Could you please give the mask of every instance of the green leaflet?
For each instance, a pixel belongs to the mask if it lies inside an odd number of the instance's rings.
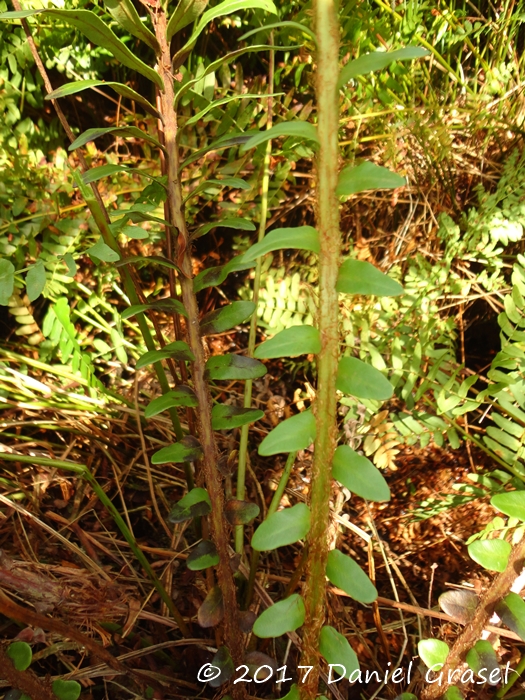
[[[512,547],[510,543],[504,540],[498,539],[486,540],[476,540],[468,545],[468,552],[470,557],[484,568],[491,571],[504,572],[507,566]]]
[[[238,407],[229,405],[217,404],[212,408],[212,426],[214,430],[228,430],[257,421],[264,417],[264,412],[258,409]]]
[[[231,329],[250,318],[256,308],[254,303],[250,301],[236,301],[206,315],[202,320],[200,326],[200,332],[203,336],[221,333]]]
[[[88,10],[69,10],[47,9],[45,10],[29,10],[0,13],[0,19],[19,19],[38,14],[46,14],[63,20],[83,33],[93,43],[106,49],[122,64],[146,77],[153,82],[163,91],[164,87],[161,77],[152,69],[135,56],[104,22],[94,13]]]
[[[511,592],[496,606],[495,611],[505,625],[519,636],[523,640],[525,640],[525,603],[519,594]]]
[[[12,296],[14,288],[14,281],[15,269],[12,263],[5,259],[0,259],[0,305],[7,306],[10,298]]]
[[[499,671],[499,665],[498,658],[491,643],[487,640],[479,640],[471,650],[467,651],[466,660],[471,669],[478,675],[483,670],[484,676],[489,678],[490,685],[497,685],[498,681],[495,682],[490,680],[490,675],[497,670]]]
[[[259,242],[251,246],[244,255],[243,260],[248,261],[253,260],[271,251],[287,248],[310,250],[316,253],[320,252],[318,231],[310,226],[301,226],[292,228],[281,228],[275,229],[270,232]]]
[[[222,105],[238,99],[266,99],[269,97],[274,97],[282,95],[284,93],[273,93],[271,96],[265,93],[261,94],[255,94],[244,93],[233,95],[218,99],[212,102],[186,121],[184,125],[186,127],[196,123],[212,110]]]
[[[192,389],[188,386],[180,385],[175,389],[169,391],[150,402],[146,408],[144,414],[147,420],[170,408],[178,406],[194,407],[198,405],[198,401]]]
[[[295,630],[301,626],[304,622],[305,616],[305,609],[304,602],[301,596],[297,594],[293,594],[287,598],[267,608],[256,620],[253,627],[253,633],[260,638],[274,638]]]
[[[406,185],[406,179],[387,169],[370,162],[366,161],[357,166],[349,166],[341,171],[336,192],[338,196],[345,196],[369,190],[386,189],[395,189]]]
[[[346,445],[340,445],[335,450],[332,467],[333,471],[333,477],[353,493],[365,499],[378,502],[390,500],[390,491],[387,483],[380,472],[369,459],[359,454]]]
[[[118,23],[122,27],[128,32],[141,40],[153,49],[156,53],[160,53],[160,48],[155,36],[141,20],[131,0],[104,0],[104,3],[109,12]]]
[[[439,667],[445,664],[449,651],[448,645],[443,641],[436,639],[423,639],[418,644],[418,651],[419,655],[427,667],[432,670],[437,671]]]
[[[104,262],[117,262],[120,258],[119,253],[114,250],[110,247],[103,241],[101,236],[96,243],[85,251],[91,256],[93,256]]]
[[[422,57],[428,55],[429,51],[420,47],[410,46],[405,48],[387,52],[382,52],[378,51],[363,55],[356,59],[348,62],[341,70],[338,82],[339,89],[346,84],[350,79],[375,71],[384,69],[394,61],[399,60],[408,60]]]
[[[360,670],[359,662],[355,653],[346,638],[331,626],[324,626],[321,631],[320,638],[319,651],[328,663],[336,666],[334,670],[338,670],[337,665],[344,667],[345,673],[344,677],[349,678],[353,672]]]
[[[40,258],[36,263],[29,268],[26,277],[26,289],[29,300],[31,302],[35,301],[43,291],[46,283],[46,270],[43,262]]]
[[[264,376],[267,372],[265,365],[257,360],[240,355],[230,354],[210,357],[206,364],[206,369],[211,380],[230,380],[235,379],[239,380],[254,379]]]
[[[369,262],[349,258],[344,261],[339,270],[337,285],[337,291],[341,293],[384,296],[397,296],[403,293],[403,287],[397,282],[379,270]]]
[[[9,645],[6,651],[7,655],[11,658],[15,667],[19,671],[25,671],[30,665],[32,661],[32,649],[26,642],[20,641],[15,641]]]
[[[163,448],[153,454],[151,460],[152,464],[178,463],[191,462],[195,461],[201,458],[203,453],[201,446],[197,439],[192,436],[187,436],[178,442]]]
[[[211,502],[208,494],[205,489],[197,487],[188,492],[172,509],[168,517],[169,521],[175,524],[189,520],[195,517],[207,515],[211,512]]]
[[[293,326],[283,330],[278,333],[272,338],[265,341],[257,347],[254,353],[254,357],[261,359],[265,359],[281,357],[291,357],[306,354],[316,354],[320,352],[321,346],[319,334],[318,330],[312,326],[306,325],[301,326]]]
[[[220,285],[230,273],[248,269],[254,267],[256,261],[244,261],[244,255],[241,254],[235,257],[223,266],[219,266],[206,269],[197,274],[194,280],[194,292],[196,293],[207,287]]]
[[[200,16],[207,6],[208,0],[180,0],[168,22],[167,31],[167,41],[171,41],[172,37],[179,31],[196,20]]]
[[[279,547],[292,544],[305,537],[310,528],[310,509],[303,503],[298,503],[292,507],[278,511],[269,516],[257,529],[252,538],[252,547],[257,551],[270,551]]]
[[[240,147],[240,152],[243,153],[250,149],[277,137],[284,136],[292,136],[302,140],[312,141],[316,146],[319,142],[317,133],[317,129],[312,123],[296,120],[298,121],[284,122],[280,123],[251,137],[245,144]]]
[[[81,685],[77,681],[71,680],[56,679],[52,684],[52,690],[59,700],[77,700],[81,693]]]
[[[355,560],[336,549],[329,551],[326,573],[326,575],[332,584],[344,591],[355,600],[365,604],[373,602],[377,597],[377,591],[367,575]]]
[[[188,569],[193,571],[202,570],[218,564],[219,562],[219,556],[214,544],[210,541],[206,540],[202,540],[189,555],[186,562]]]
[[[156,147],[164,150],[164,147],[155,139],[137,127],[129,126],[131,127],[120,127],[94,128],[88,129],[75,139],[68,148],[70,152],[106,134],[112,134],[116,136],[130,137],[144,140],[150,143]],[[117,215],[122,214],[122,212],[117,212]]]
[[[70,95],[75,94],[84,90],[94,87],[106,86],[111,88],[120,95],[136,102],[144,107],[144,109],[157,118],[160,118],[160,114],[150,102],[134,90],[123,84],[117,82],[98,80],[82,80],[68,83],[50,93],[45,96],[46,100],[58,99]],[[119,168],[122,166],[112,166]]]
[[[522,521],[525,521],[525,491],[514,491],[498,494],[492,497],[491,504],[506,515],[510,517],[514,517]]]
[[[344,357],[340,359],[337,378],[337,389],[342,392],[348,394],[361,398],[368,399],[385,400],[390,398],[393,393],[393,389],[390,383],[381,372],[370,365],[354,357]]]
[[[279,423],[264,439],[259,446],[258,451],[260,455],[267,456],[283,452],[293,452],[299,450],[305,449],[315,440],[316,430],[315,418],[311,410],[306,410]]]

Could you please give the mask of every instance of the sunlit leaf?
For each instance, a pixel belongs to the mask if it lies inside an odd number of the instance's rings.
[[[77,700],[81,693],[81,686],[77,681],[58,679],[52,682],[52,687],[53,693],[57,696],[58,700]]]
[[[338,82],[338,87],[342,87],[351,79],[374,71],[381,70],[387,67],[394,61],[410,60],[428,55],[429,51],[420,47],[410,46],[405,48],[387,52],[382,52],[378,51],[366,54],[354,60],[349,61],[341,70]]]
[[[297,629],[304,623],[305,613],[305,608],[303,600],[299,594],[293,594],[287,598],[271,606],[262,612],[255,622],[253,627],[253,631],[255,635],[261,638],[270,638],[277,637]]]
[[[210,357],[206,363],[206,369],[211,380],[231,380],[235,379],[239,380],[254,379],[264,376],[267,372],[265,365],[259,361],[252,358],[234,354],[218,355]]]
[[[316,427],[315,418],[310,409],[281,422],[266,436],[259,446],[258,451],[260,455],[267,456],[283,452],[290,452],[305,449],[314,442],[316,433]]]
[[[30,302],[34,301],[40,296],[44,289],[46,282],[46,270],[43,261],[40,259],[33,265],[29,269],[26,276],[26,290]]]
[[[170,358],[179,361],[189,361],[193,362],[195,358],[188,345],[183,341],[174,341],[160,350],[149,351],[142,355],[137,361],[136,368],[139,369],[159,361]]]
[[[186,561],[188,569],[193,571],[202,570],[218,564],[219,560],[219,556],[213,542],[206,540],[202,540],[191,552]]]
[[[163,148],[159,142],[148,134],[137,127],[131,126],[126,127],[112,127],[92,128],[85,131],[73,141],[67,150],[72,151],[98,138],[107,134],[111,134],[115,136],[130,137],[140,139],[146,141],[163,150]],[[132,213],[126,211],[125,214]],[[118,215],[123,212],[117,212]]]
[[[208,494],[206,490],[197,486],[190,491],[173,507],[168,516],[168,520],[173,523],[178,523],[190,520],[195,517],[200,517],[211,513],[211,502]]]
[[[346,638],[334,628],[330,626],[323,626],[320,636],[319,649],[320,653],[329,664],[345,666],[345,677],[349,678],[353,672],[358,671],[360,667],[357,656],[350,645]]]
[[[131,0],[104,0],[104,4],[112,16],[123,29],[144,42],[158,54],[160,51],[159,45],[155,36],[141,20]]]
[[[118,82],[92,79],[72,82],[66,84],[46,95],[45,99],[49,100],[62,98],[94,87],[109,87],[122,96],[134,101],[143,106],[145,110],[154,116],[160,118],[159,112],[148,100],[131,88]],[[112,166],[118,169],[127,169],[122,166]],[[103,168],[108,166],[99,166]]]
[[[349,258],[344,261],[339,270],[337,285],[337,291],[341,293],[384,296],[397,296],[403,293],[403,287],[397,282],[379,270],[369,262]]]
[[[221,404],[216,404],[212,410],[212,425],[214,430],[230,430],[237,427],[257,421],[264,417],[264,412],[258,409],[239,407]]]
[[[174,389],[169,391],[150,402],[144,412],[145,418],[149,419],[173,407],[183,406],[188,407],[194,407],[198,405],[198,400],[193,390],[189,386],[179,385]]]
[[[250,318],[256,307],[254,303],[250,301],[236,301],[206,315],[202,320],[200,326],[200,332],[203,336],[221,333],[230,330],[236,326]]]
[[[310,528],[310,509],[303,503],[299,503],[290,508],[286,508],[271,515],[257,528],[252,538],[252,548],[258,551],[270,551],[279,547],[288,545],[296,542],[305,537]]]
[[[26,642],[20,641],[15,641],[8,646],[6,654],[12,659],[14,667],[19,671],[25,671],[30,665],[32,661],[32,649]]]
[[[245,261],[253,260],[269,252],[287,248],[309,250],[318,253],[320,249],[318,231],[310,225],[290,228],[281,228],[275,229],[266,234],[262,241],[255,244],[250,247],[243,257]]]
[[[512,548],[510,543],[504,540],[499,539],[485,540],[476,540],[468,545],[468,552],[470,557],[477,563],[487,570],[501,572],[505,571]]]
[[[305,325],[298,325],[283,330],[278,333],[272,338],[265,341],[257,347],[254,353],[254,357],[261,359],[265,359],[281,357],[290,357],[305,354],[316,354],[320,352],[321,346],[319,332],[314,326]]]
[[[237,230],[254,231],[256,227],[253,223],[247,219],[238,217],[229,217],[214,221],[199,226],[193,235],[194,238],[201,237],[213,229],[218,227],[229,228]]]
[[[471,669],[478,675],[482,672],[484,677],[487,678],[490,685],[497,685],[500,679],[491,682],[490,677],[493,672],[500,670],[498,658],[491,643],[486,640],[478,640],[473,648],[468,651],[466,656],[466,660]]]
[[[393,393],[393,387],[380,371],[368,364],[354,357],[344,357],[339,360],[339,365],[336,385],[338,390],[346,394],[350,394],[359,398],[368,399],[385,400],[390,398]]]
[[[281,136],[294,137],[302,141],[312,142],[317,145],[319,142],[316,126],[308,122],[297,120],[293,121],[282,122],[273,126],[269,129],[264,130],[253,136],[244,144],[241,146],[240,151],[242,153],[270,140]]]
[[[406,179],[379,165],[366,161],[356,166],[350,166],[342,170],[340,174],[336,192],[338,196],[345,196],[369,190],[388,189],[395,189],[406,185]]]
[[[10,298],[12,296],[14,289],[14,281],[15,269],[12,263],[5,259],[0,259],[0,305],[7,306]]]
[[[517,634],[521,639],[525,641],[525,603],[519,594],[511,592],[496,606],[495,611],[505,625]]]
[[[525,491],[519,490],[521,491],[512,491],[498,494],[492,497],[491,503],[494,507],[502,512],[507,516],[516,518],[521,521],[525,521]]]
[[[167,31],[167,40],[169,43],[174,35],[186,26],[194,22],[204,12],[209,0],[179,0],[175,9],[168,22]]]
[[[418,652],[420,657],[428,668],[436,671],[445,664],[449,651],[448,645],[443,641],[436,639],[425,639],[418,642]]]
[[[370,603],[376,600],[378,593],[368,576],[357,563],[355,560],[336,549],[329,551],[326,573],[326,575],[332,584],[344,591],[352,598],[362,603]]]
[[[85,251],[91,256],[93,256],[104,262],[115,262],[120,260],[120,254],[111,248],[103,241],[102,236],[97,241],[98,242]]]
[[[192,436],[186,436],[178,442],[163,448],[154,453],[151,458],[152,464],[179,463],[198,461],[201,458],[203,453],[202,448],[198,440]]]
[[[390,490],[386,481],[378,469],[364,456],[359,454],[346,445],[339,445],[335,451],[332,465],[333,471],[333,477],[350,491],[367,500],[380,502],[390,500]]]

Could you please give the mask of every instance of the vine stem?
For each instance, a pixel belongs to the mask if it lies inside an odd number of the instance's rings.
[[[318,119],[319,154],[317,160],[317,227],[320,239],[318,328],[320,333],[321,349],[317,357],[318,381],[317,394],[314,408],[316,419],[316,436],[311,481],[311,526],[308,536],[308,554],[305,585],[303,591],[306,613],[301,664],[314,667],[300,687],[300,700],[310,700],[316,697],[319,679],[319,638],[325,615],[325,578],[328,550],[329,503],[332,475],[332,462],[337,440],[337,409],[336,382],[339,354],[338,319],[338,295],[336,287],[341,251],[341,239],[339,227],[339,203],[336,193],[338,177],[338,121],[339,117],[338,98],[339,29],[336,0],[315,0],[313,10],[318,45],[316,87]]]
[[[193,285],[191,250],[184,214],[181,184],[179,176],[179,156],[177,140],[177,115],[174,105],[174,79],[171,69],[170,49],[166,37],[167,19],[163,9],[159,7],[153,16],[156,36],[162,51],[158,57],[158,71],[164,82],[164,90],[159,97],[164,126],[164,141],[166,152],[166,166],[168,178],[168,205],[170,221],[178,230],[177,248],[174,252],[177,256],[177,262],[181,270],[180,281],[182,292],[182,300],[188,315],[186,326],[188,343],[195,358],[192,367],[193,386],[198,402],[198,434],[203,453],[202,470],[212,506],[210,517],[211,535],[219,555],[218,578],[224,601],[224,637],[235,666],[241,665],[243,656],[242,640],[238,620],[238,610],[235,585],[230,563],[228,535],[224,513],[224,495],[220,476],[217,467],[217,451],[211,417],[211,396],[205,374],[205,359],[203,343],[200,332],[199,311]],[[235,684],[232,691],[234,698],[245,698],[245,690],[241,684]]]
[[[270,177],[270,169],[272,145],[272,141],[268,140],[266,147],[263,168],[263,175],[261,187],[261,210],[258,237],[259,242],[264,238],[266,230],[268,206],[268,196]],[[236,496],[240,501],[245,499],[246,468],[249,430],[250,424],[246,424],[241,427]],[[257,309],[259,297],[262,263],[263,257],[258,257],[256,263],[252,300],[257,308],[251,317],[247,353],[248,357],[252,357],[255,349],[257,322]],[[271,129],[273,121],[273,104],[275,53],[272,49],[269,54],[267,114],[266,129]],[[237,553],[242,554],[244,542],[244,525],[237,525],[235,529],[235,548]],[[244,402],[244,408],[251,408],[253,382],[249,379],[245,381]],[[270,34],[269,42],[272,46],[274,42],[273,30]]]

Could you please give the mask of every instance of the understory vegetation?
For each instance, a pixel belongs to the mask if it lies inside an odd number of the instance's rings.
[[[256,0],[52,0],[0,1],[0,697],[9,700],[168,698],[404,699],[523,698],[525,662],[525,293],[524,6],[521,0],[427,2]]]

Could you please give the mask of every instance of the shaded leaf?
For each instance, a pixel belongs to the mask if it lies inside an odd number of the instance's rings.
[[[186,562],[188,569],[193,570],[191,571],[202,570],[217,565],[219,561],[219,556],[213,542],[206,540],[202,540],[192,551],[188,557]]]
[[[166,298],[168,299],[159,299],[151,301],[146,304],[134,305],[123,311],[121,315],[122,319],[126,319],[137,314],[148,310],[153,309],[170,313],[174,312],[187,318],[187,313],[181,302],[176,299]]]
[[[512,548],[510,543],[504,540],[496,539],[488,540],[476,540],[468,545],[468,552],[470,557],[484,568],[488,570],[501,572],[505,571]]]
[[[256,615],[253,611],[249,610],[241,610],[238,615],[239,623],[239,628],[243,633],[248,634],[252,631],[254,623],[256,619]]]
[[[131,168],[124,165],[111,164],[107,164],[89,169],[82,174],[82,181],[86,185],[112,175],[118,172],[124,172],[130,174],[136,173],[153,181],[165,188],[166,187],[162,179],[153,176],[148,172],[141,168]]]
[[[14,289],[14,279],[15,269],[12,263],[5,259],[0,259],[0,305],[7,306],[10,298],[12,296]]]
[[[231,678],[234,672],[234,663],[226,646],[220,646],[212,661],[212,665],[220,669],[220,674],[215,678],[209,681],[209,685],[214,688],[217,688]]]
[[[218,625],[221,621],[224,615],[224,605],[222,591],[217,585],[210,590],[202,604],[199,608],[197,615],[198,622],[201,627],[206,628],[212,627]]]
[[[310,509],[303,503],[299,503],[290,508],[286,508],[271,515],[257,528],[252,538],[252,548],[258,551],[270,551],[279,547],[288,545],[296,542],[305,537],[310,528]]]
[[[297,325],[283,330],[278,333],[272,338],[265,341],[257,347],[254,353],[254,357],[264,359],[283,357],[291,357],[304,354],[316,354],[320,352],[321,346],[319,332],[314,326],[304,325]]]
[[[390,398],[393,393],[393,387],[380,371],[368,364],[354,357],[344,357],[339,360],[339,365],[336,385],[338,390],[346,394],[350,394],[359,398],[368,399],[385,400]]]
[[[292,136],[302,140],[311,141],[318,145],[319,141],[316,127],[312,124],[308,122],[298,120],[296,121],[283,122],[273,126],[269,129],[260,132],[249,139],[246,143],[241,146],[240,151],[242,153],[270,140],[282,136]]]
[[[129,256],[121,260],[115,265],[117,268],[129,264],[141,263],[145,265],[152,264],[157,264],[170,269],[178,270],[178,266],[176,264],[169,260],[160,256],[137,256]]]
[[[92,128],[85,131],[73,141],[68,148],[70,152],[106,134],[112,134],[115,136],[129,137],[141,139],[146,141],[158,148],[164,150],[160,143],[148,134],[137,127],[131,126],[126,127],[112,127]],[[125,214],[132,213],[126,211]],[[122,214],[122,212],[117,212],[117,214]]]
[[[247,525],[259,515],[260,509],[257,504],[241,500],[231,499],[226,503],[225,512],[226,517],[231,525]]]
[[[397,296],[403,293],[403,287],[397,282],[379,270],[369,262],[348,258],[341,266],[339,271],[337,283],[337,291],[341,293],[384,296]]]
[[[331,626],[323,626],[320,636],[319,649],[320,653],[329,664],[337,665],[343,665],[345,669],[345,677],[349,678],[353,672],[358,671],[360,667],[358,659],[355,653],[346,638]]]
[[[523,640],[525,640],[525,602],[518,594],[511,592],[496,606],[495,611],[502,621],[509,629],[513,631]]]
[[[250,318],[255,310],[256,306],[252,301],[236,301],[204,316],[200,325],[200,332],[202,336],[211,335],[221,333],[231,329]]]
[[[390,189],[395,189],[406,185],[406,179],[387,169],[366,160],[357,166],[350,166],[343,169],[340,174],[336,191],[337,196],[345,196],[369,190]]]
[[[203,453],[199,442],[194,436],[186,436],[178,442],[163,448],[152,455],[151,460],[152,464],[177,463],[192,462],[201,458]]]
[[[35,264],[30,267],[26,276],[26,290],[30,302],[34,301],[40,296],[44,289],[46,282],[46,272],[44,264],[42,260],[38,260]]]
[[[239,230],[253,231],[256,227],[253,223],[247,219],[238,217],[230,217],[210,222],[198,227],[192,237],[197,238],[203,236],[211,230],[217,227],[228,228]]]
[[[189,386],[180,385],[175,389],[169,391],[150,402],[146,408],[144,414],[146,419],[152,418],[162,412],[174,407],[179,406],[194,407],[198,405],[198,400],[193,390]]]
[[[338,87],[345,85],[350,79],[375,71],[384,69],[394,61],[400,61],[413,59],[423,57],[429,54],[429,51],[420,47],[410,46],[405,48],[387,52],[382,52],[378,51],[363,55],[356,59],[348,62],[341,70],[338,82]]]
[[[355,560],[336,549],[329,551],[327,564],[326,575],[332,584],[344,591],[352,598],[362,603],[370,603],[377,599],[378,592],[368,576],[357,563]]]
[[[208,494],[206,490],[197,486],[187,493],[172,509],[167,519],[174,524],[178,523],[209,514],[211,511],[211,502]]]
[[[502,512],[507,516],[517,518],[518,520],[525,521],[525,491],[517,491],[507,492],[498,494],[492,497],[491,503],[494,507]]]
[[[245,662],[248,667],[248,676],[256,681],[260,683],[270,678],[276,673],[278,664],[275,660],[262,652],[258,651],[252,651],[247,654],[245,658]]]
[[[53,692],[59,700],[77,700],[81,693],[81,685],[77,681],[58,679],[53,682],[52,687]]]
[[[481,670],[487,679],[493,671],[499,670],[499,665],[498,658],[491,643],[486,640],[479,640],[472,649],[467,652],[466,660],[471,669],[479,676]],[[488,680],[490,685],[498,685],[499,679],[496,682]]]
[[[133,101],[143,106],[146,111],[157,118],[160,118],[160,113],[150,102],[137,92],[131,88],[123,84],[117,82],[93,79],[89,80],[84,80],[67,83],[59,88],[46,95],[45,99],[50,100],[62,98],[94,87],[110,87],[118,94]],[[109,166],[121,170],[130,170],[124,166],[114,166]],[[86,184],[85,175],[88,173],[84,173],[82,178]],[[108,166],[98,166],[102,168],[107,168]]]
[[[319,254],[319,238],[317,230],[310,226],[301,226],[290,228],[281,228],[275,229],[266,234],[262,241],[255,244],[250,247],[243,257],[245,261],[253,260],[271,251],[288,248],[310,250]]]
[[[254,267],[256,261],[243,261],[244,255],[239,255],[234,258],[224,265],[206,269],[200,272],[194,279],[194,292],[196,293],[205,288],[220,285],[230,273],[245,270]]]
[[[211,380],[230,380],[235,379],[242,380],[259,378],[265,375],[267,372],[265,365],[259,361],[252,358],[234,354],[225,354],[227,355],[214,356],[209,358],[206,363],[206,369]]]
[[[305,449],[314,442],[316,434],[316,425],[315,418],[310,409],[281,422],[266,436],[259,446],[258,451],[260,455],[267,456],[283,452],[290,452]]]
[[[88,255],[93,256],[102,261],[107,263],[114,262],[120,260],[120,256],[118,252],[117,252],[111,248],[103,241],[102,237],[100,237],[97,242],[86,251]]]
[[[157,53],[160,53],[160,48],[155,36],[141,20],[131,0],[104,0],[104,4],[112,16],[122,28],[134,36],[144,42]]]
[[[472,591],[459,589],[457,590],[450,590],[440,595],[438,601],[441,608],[445,613],[458,619],[462,624],[466,624],[474,616],[479,600],[478,595]]]
[[[418,642],[418,651],[419,655],[427,667],[435,671],[445,664],[449,651],[448,645],[443,641],[436,639],[425,639]]]
[[[258,409],[239,407],[221,404],[215,404],[212,410],[212,426],[214,430],[229,430],[259,420],[264,417],[264,412]]]
[[[12,659],[14,667],[19,671],[25,671],[30,665],[32,661],[32,649],[26,642],[20,641],[15,641],[8,646],[6,654]]]
[[[267,608],[256,620],[253,627],[253,633],[260,638],[274,638],[295,630],[301,626],[304,622],[305,614],[305,608],[303,599],[297,594],[293,594],[287,598]]]
[[[136,369],[140,369],[150,364],[169,358],[177,360],[193,362],[195,358],[188,345],[183,341],[174,341],[160,350],[148,351],[137,360]]]
[[[443,700],[464,700],[464,696],[460,689],[456,686],[450,686],[446,691],[443,696]]]
[[[173,36],[182,29],[196,20],[200,16],[207,6],[208,0],[180,0],[168,22],[167,31],[167,41],[170,42]]]
[[[346,445],[340,445],[335,451],[332,465],[333,471],[333,477],[350,491],[367,500],[380,502],[390,500],[390,491],[387,483],[380,472],[369,459],[359,454]]]

